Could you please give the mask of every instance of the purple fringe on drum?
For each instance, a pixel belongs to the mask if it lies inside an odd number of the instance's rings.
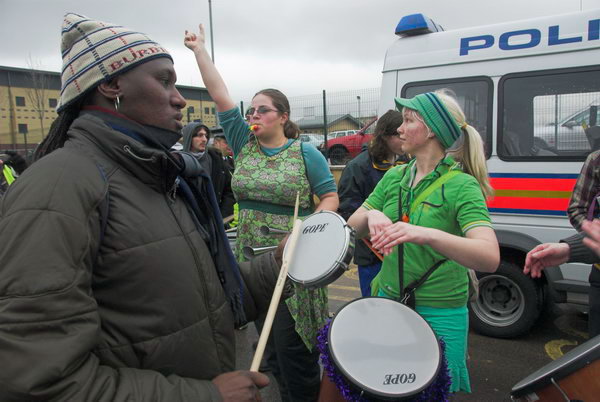
[[[334,364],[330,355],[328,345],[328,336],[331,320],[329,320],[325,326],[319,332],[317,338],[317,346],[320,352],[321,358],[321,362],[327,375],[336,386],[345,400],[351,402],[370,402],[373,400],[360,395],[360,393],[352,389],[344,377],[339,373]],[[441,353],[442,363],[437,376],[430,386],[409,400],[415,402],[430,401],[448,401],[449,390],[451,384],[451,380],[445,356],[445,342],[440,338]]]

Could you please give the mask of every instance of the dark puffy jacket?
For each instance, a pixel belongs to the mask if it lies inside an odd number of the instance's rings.
[[[175,177],[164,152],[148,147],[111,128],[100,118],[85,113],[73,123],[65,146],[38,161],[24,173],[5,196],[0,207],[0,386],[0,401],[221,401],[216,388],[209,380],[220,374],[234,369],[235,354],[233,317],[206,246],[195,226],[182,199],[173,195]],[[265,310],[278,273],[278,267],[271,254],[241,267],[246,289],[245,305],[248,318],[256,315],[256,309]],[[107,223],[103,236],[99,210],[109,193]]]
[[[338,191],[340,202],[338,212],[346,221],[360,207],[373,190],[386,171],[375,169],[370,156],[367,150],[363,150],[360,154],[349,162],[343,170],[338,186]],[[357,241],[354,256],[354,263],[358,265],[371,265],[380,261],[377,258],[362,241]]]

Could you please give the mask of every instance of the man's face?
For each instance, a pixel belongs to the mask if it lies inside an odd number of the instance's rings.
[[[222,151],[226,151],[227,147],[227,142],[221,137],[216,137],[214,140],[214,146]]]
[[[186,101],[175,87],[176,74],[170,59],[162,57],[144,63],[118,77],[118,84],[121,91],[119,112],[140,124],[153,126],[178,132],[183,126],[181,109],[185,107]]]
[[[191,148],[192,152],[203,152],[206,150],[206,146],[208,141],[208,138],[206,130],[202,127],[192,139],[192,141]]]

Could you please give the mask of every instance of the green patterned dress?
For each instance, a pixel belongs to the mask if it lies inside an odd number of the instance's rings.
[[[271,228],[292,231],[296,193],[300,191],[300,216],[309,215],[314,209],[310,184],[308,180],[300,142],[296,141],[274,156],[265,156],[255,138],[252,136],[236,158],[236,169],[232,179],[232,187],[240,208],[235,254],[239,261],[245,261],[242,251],[243,246],[258,247],[276,245],[280,242],[281,236],[261,236],[260,227],[265,225]],[[316,333],[325,323],[328,317],[328,301],[326,288],[311,290],[295,284],[295,295],[285,300],[296,325],[296,330],[309,350],[313,350],[316,343]]]

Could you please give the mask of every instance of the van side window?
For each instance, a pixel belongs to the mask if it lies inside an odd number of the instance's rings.
[[[598,106],[600,106],[600,67],[588,67],[576,69],[567,69],[511,74],[504,76],[499,83],[498,150],[499,158],[507,160],[583,160],[594,149],[599,149],[600,138],[596,138],[598,130]]]
[[[485,148],[486,157],[489,158],[492,150],[492,116],[493,82],[487,77],[472,77],[468,78],[441,80],[422,82],[413,82],[406,85],[402,88],[402,97],[410,98],[422,93],[435,91],[441,89],[446,89],[455,96],[466,115],[466,118],[470,125],[476,128],[482,137]]]

